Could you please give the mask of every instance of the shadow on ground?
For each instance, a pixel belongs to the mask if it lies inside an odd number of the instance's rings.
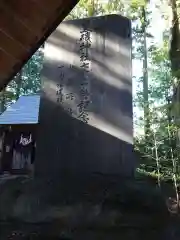
[[[1,222],[0,225],[0,240],[11,239],[76,239],[121,239],[125,240],[158,239],[171,239],[173,240],[180,239],[180,233],[178,227],[179,219],[170,217],[165,204],[165,197],[157,187],[155,182],[149,178],[127,179],[120,187],[116,185],[116,181],[111,181],[111,188],[107,187],[107,192],[98,192],[91,197],[93,195],[88,195],[76,203],[63,203],[59,204],[55,203],[51,205],[43,205],[41,200],[44,196],[38,192],[38,186],[34,187],[33,181],[21,178],[14,180],[9,180],[1,184],[0,213]],[[50,193],[48,186],[44,192]],[[94,179],[98,185],[99,178]]]

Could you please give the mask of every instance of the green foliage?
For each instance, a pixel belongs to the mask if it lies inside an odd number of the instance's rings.
[[[108,0],[106,4],[104,4],[103,8],[105,13],[107,14],[109,13],[113,14],[111,13],[116,13],[120,12],[122,13],[124,11],[125,7],[125,5],[123,1],[115,0]]]
[[[112,0],[103,1],[99,0],[80,0],[78,4],[76,6],[67,17],[66,19],[73,19],[87,17],[104,15],[105,14],[111,14],[116,13],[116,14],[120,13],[123,15],[125,15],[126,9],[125,4],[126,6],[126,1]]]
[[[146,175],[149,175],[157,178],[159,186],[161,185],[161,180],[172,179],[176,195],[177,201],[179,201],[179,194],[177,190],[178,183],[180,182],[180,153],[179,155],[180,145],[177,136],[179,125],[174,117],[173,118],[175,111],[179,117],[180,112],[179,103],[179,99],[175,104],[174,99],[174,83],[175,78],[171,76],[179,77],[179,69],[176,74],[172,74],[171,63],[169,56],[169,36],[170,32],[167,28],[165,32],[162,46],[160,48],[156,42],[150,41],[153,43],[147,47],[148,59],[148,75],[150,82],[148,88],[148,93],[149,97],[148,101],[149,105],[149,123],[148,136],[142,135],[135,136],[135,150],[140,154],[140,165],[137,171]],[[133,15],[137,22],[134,34],[134,39],[139,42],[135,45],[136,54],[134,54],[136,59],[142,59],[145,52],[141,46],[142,44],[142,32],[139,26],[143,23],[140,17],[139,20],[136,11],[140,7],[135,5],[133,7]],[[136,92],[135,104],[139,109],[144,107],[145,103],[143,96],[142,87]],[[143,118],[139,117],[135,123],[135,128],[140,126],[143,127]],[[139,80],[139,86],[143,81],[142,76]],[[152,35],[146,33],[146,37],[152,38]],[[149,23],[151,23],[151,15],[149,18]],[[175,85],[179,85],[178,81]]]
[[[79,2],[66,19],[76,19],[85,17],[89,17],[93,16],[102,15],[105,11],[104,7],[103,9],[104,4],[100,3],[100,1],[96,0],[80,0]]]
[[[21,94],[27,94],[36,93],[40,90],[41,84],[41,72],[43,60],[43,56],[42,49],[38,50],[27,63],[24,67],[22,71],[23,75],[22,75]]]
[[[140,153],[141,159],[141,163],[138,171],[151,175],[156,176],[160,185],[161,180],[173,179],[175,189],[177,189],[177,185],[180,180],[180,165],[179,150],[177,146],[177,132],[178,128],[176,123],[172,117],[172,110],[175,104],[172,102],[173,88],[173,79],[171,75],[170,63],[168,57],[168,46],[167,41],[163,41],[165,42],[161,48],[153,47],[153,48],[149,55],[150,57],[149,63],[150,62],[149,74],[151,79],[151,83],[149,87],[150,105],[150,126],[148,138],[145,138],[145,136],[141,136],[137,137],[135,142],[136,150]],[[140,103],[143,104],[143,99],[139,98]]]
[[[39,92],[41,87],[41,72],[43,61],[43,52],[41,47],[32,57],[23,68],[8,85],[5,91],[0,92],[1,106],[2,104],[4,105],[0,108],[4,110],[7,107],[13,102],[19,98],[19,96],[24,95],[33,94]],[[4,101],[1,100],[4,99]]]

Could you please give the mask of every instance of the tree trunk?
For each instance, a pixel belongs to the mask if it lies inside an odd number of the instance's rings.
[[[180,35],[179,22],[177,5],[177,1],[175,0],[170,0],[172,12],[172,19],[171,34],[170,47],[169,54],[171,65],[172,77],[174,78],[175,86],[174,84],[173,101],[173,114],[175,118],[175,123],[180,126],[179,122],[180,124]]]
[[[148,89],[148,67],[147,50],[147,34],[146,30],[147,26],[146,11],[145,6],[143,6],[142,9],[142,22],[143,40],[143,57],[144,55],[143,62],[143,91],[144,109],[144,127],[145,137],[148,137],[149,130],[150,126],[149,111],[149,106]]]
[[[176,82],[176,86],[174,87],[173,100],[174,107],[174,111],[173,115],[175,116],[175,123],[179,128],[180,124],[180,35],[179,22],[177,5],[177,1],[175,0],[171,0],[172,18],[171,35],[171,39],[169,55],[171,64],[172,76]],[[173,173],[174,187],[176,191],[177,210],[177,214],[179,211],[179,193],[177,185],[177,173],[176,160],[172,159],[173,163]],[[177,136],[177,144],[176,146],[178,150],[180,150],[179,145],[180,147],[180,138],[179,140]]]
[[[180,72],[179,74],[180,66],[180,37],[179,20],[178,16],[177,1],[175,0],[171,0],[172,18],[171,35],[170,52],[170,57],[172,72],[173,76],[178,78],[179,80],[180,78]]]
[[[90,4],[88,8],[88,17],[92,17],[96,15],[96,7],[95,0],[90,0]]]

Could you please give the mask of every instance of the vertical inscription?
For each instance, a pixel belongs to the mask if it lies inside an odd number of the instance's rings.
[[[72,64],[67,64],[67,66],[62,63],[62,65],[58,67],[59,72],[58,79],[59,80],[56,86],[56,90],[57,102],[59,104],[72,116],[73,116],[86,123],[88,123],[89,119],[88,108],[89,110],[90,98],[90,88],[89,75],[91,71],[91,62],[89,54],[89,50],[91,46],[92,42],[92,30],[90,29],[86,26],[82,26],[80,30],[80,36],[78,41],[79,63],[80,63],[79,67],[82,73],[82,77],[80,80],[80,87],[78,91],[78,102],[75,110],[73,106],[75,102],[76,94],[73,90],[71,93],[72,86],[71,88],[71,82],[72,78],[68,73],[66,77],[66,71],[69,72],[76,71],[76,67]]]
[[[64,66],[59,66],[58,69],[60,69],[59,77],[60,79],[59,83],[57,83],[56,88],[57,103],[59,103],[63,104],[64,98],[63,90],[64,86]]]
[[[65,66],[63,65],[61,66],[59,66],[58,69],[60,70],[59,73],[59,83],[57,83],[56,88],[57,103],[62,105],[62,106],[72,117],[73,112],[71,107],[66,107],[67,102],[72,101],[76,98],[75,97],[74,93],[70,92],[68,94],[66,86],[68,80],[68,82],[72,79],[66,79],[65,76]],[[70,69],[72,68],[70,64]]]
[[[80,89],[80,102],[77,107],[78,109],[78,118],[83,121],[83,122],[88,123],[89,118],[88,113],[88,108],[90,101],[89,79],[90,67],[90,62],[91,64],[89,57],[89,49],[91,46],[91,34],[92,30],[84,26],[83,27],[80,31],[79,47],[80,59],[80,67],[83,72],[84,78],[83,76],[83,81],[81,82]]]

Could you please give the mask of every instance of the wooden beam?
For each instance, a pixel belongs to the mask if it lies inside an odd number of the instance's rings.
[[[12,56],[8,54],[2,49],[0,49],[0,73],[6,75],[7,72],[12,71],[14,66],[18,63],[17,59],[13,58]]]
[[[5,9],[4,8],[3,6],[0,6],[0,30],[1,30],[5,32],[11,37],[20,43],[25,47],[32,44],[38,38],[34,35],[33,35],[31,31],[27,28],[14,16]]]
[[[47,15],[42,11],[39,10],[36,5],[35,2],[31,1],[18,0],[3,0],[1,3],[1,4],[4,8],[6,7],[11,14],[15,16],[28,28],[37,35],[39,35],[42,27],[45,23],[46,25],[46,19]]]
[[[4,33],[5,32],[0,31],[0,45],[2,49],[6,49],[6,52],[10,55],[11,55],[15,58],[20,59],[26,51],[27,55],[28,53],[28,49],[27,49],[21,45],[21,44]],[[15,46],[17,47],[14,47]]]
[[[0,91],[3,89],[29,59],[38,49],[45,41],[49,36],[58,26],[62,20],[63,20],[76,4],[79,0],[0,0],[0,50],[1,48],[0,57]]]

